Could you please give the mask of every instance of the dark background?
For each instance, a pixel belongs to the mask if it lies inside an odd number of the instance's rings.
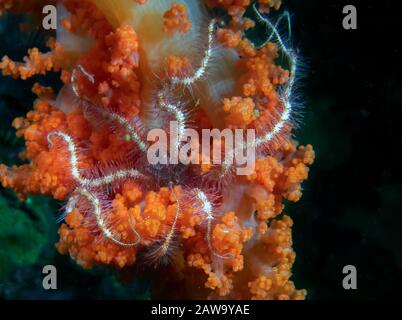
[[[283,6],[293,14],[293,46],[298,49],[305,63],[303,79],[298,90],[305,103],[304,118],[296,137],[302,144],[311,143],[316,150],[317,158],[311,169],[309,179],[304,185],[304,195],[299,203],[287,205],[285,211],[294,218],[293,239],[297,255],[293,278],[298,288],[307,288],[309,299],[374,299],[401,298],[402,268],[402,189],[399,151],[401,147],[399,112],[402,106],[401,53],[399,46],[402,26],[395,1],[370,1],[284,0]],[[146,280],[139,280],[126,284],[119,282],[114,271],[99,268],[85,272],[67,257],[58,255],[53,248],[57,235],[57,226],[51,222],[58,205],[49,200],[33,197],[25,204],[20,204],[12,193],[0,188],[0,209],[8,214],[12,223],[21,226],[12,232],[0,225],[0,242],[14,244],[0,249],[0,265],[4,268],[0,272],[0,298],[149,298],[149,288]],[[14,136],[10,124],[15,115],[23,115],[31,108],[33,99],[30,89],[34,81],[45,79],[39,77],[26,82],[0,77],[0,162],[16,163],[21,144]],[[34,45],[44,47],[44,36],[39,33],[21,34],[16,30],[17,20],[3,17],[0,21],[0,56],[7,54],[14,58],[21,58],[28,48]],[[45,264],[62,265],[59,288],[56,294],[44,292],[41,288],[40,268]],[[349,4],[356,5],[358,13],[358,30],[344,30],[342,8]],[[358,275],[357,290],[344,290],[342,286],[342,270],[345,265],[355,265]],[[46,81],[54,86],[58,82],[56,75]],[[16,212],[25,217],[16,224]],[[34,244],[43,248],[40,252],[35,251]],[[10,250],[17,253],[12,257],[6,255]],[[22,232],[28,240],[20,240]],[[26,248],[18,253],[17,246]],[[33,230],[26,229],[33,222]]]
[[[402,216],[402,195],[400,150],[402,146],[400,117],[402,104],[401,58],[400,37],[402,25],[395,1],[343,1],[293,0],[285,4],[293,14],[294,42],[306,59],[307,72],[302,89],[306,97],[306,106],[304,122],[299,135],[301,143],[310,143],[316,148],[317,158],[310,172],[310,178],[304,186],[304,195],[300,203],[292,206],[292,216],[295,221],[293,232],[295,249],[297,256],[294,272],[297,285],[309,289],[309,299],[374,299],[401,298],[400,287],[402,283],[402,238],[401,234]],[[342,7],[349,4],[356,5],[358,14],[358,30],[344,30],[342,26]],[[344,290],[342,286],[342,267],[350,264],[356,266],[358,275],[357,290]]]

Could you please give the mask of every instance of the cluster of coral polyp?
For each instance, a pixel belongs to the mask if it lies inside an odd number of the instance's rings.
[[[60,0],[50,2],[57,5],[58,17],[57,39],[49,39],[49,51],[44,54],[33,48],[22,62],[15,62],[5,56],[0,64],[3,75],[23,79],[50,72],[60,72],[64,85],[58,93],[37,83],[32,89],[39,97],[26,117],[13,120],[17,135],[25,140],[26,150],[20,155],[28,163],[18,167],[0,166],[0,181],[5,188],[11,188],[23,199],[29,194],[44,194],[66,202],[65,213],[59,231],[60,239],[55,248],[62,254],[68,254],[86,269],[100,264],[123,268],[136,264],[164,267],[163,276],[174,282],[176,294],[169,295],[182,298],[299,299],[305,298],[306,290],[296,290],[290,278],[295,256],[292,246],[292,219],[283,214],[285,200],[296,202],[301,198],[301,182],[307,178],[308,166],[315,160],[312,146],[299,146],[291,137],[294,107],[290,103],[297,62],[295,54],[286,47],[275,27],[268,19],[271,10],[279,9],[280,1],[260,0],[254,5],[256,20],[244,18],[243,14],[250,1],[184,1],[177,3],[161,0],[136,1],[130,0]],[[145,155],[147,149],[146,132],[151,128],[167,129],[170,120],[176,120],[183,127],[190,126],[198,130],[205,128],[255,128],[257,133],[256,143],[257,157],[253,174],[238,177],[229,166],[199,164],[150,166]],[[256,23],[265,24],[271,39],[258,49],[244,35],[245,30],[253,28]],[[0,1],[0,9],[35,12],[40,6],[31,5],[34,1]],[[208,11],[216,7],[224,7],[230,16],[230,22],[225,24],[219,17],[211,18]],[[278,56],[288,58],[288,67],[276,64]]]

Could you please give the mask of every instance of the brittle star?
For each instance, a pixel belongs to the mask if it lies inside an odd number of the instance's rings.
[[[80,200],[87,201],[90,205],[98,227],[105,237],[118,245],[128,247],[138,246],[142,241],[141,236],[135,228],[135,223],[129,221],[137,240],[131,242],[124,242],[112,229],[108,224],[105,218],[110,212],[104,212],[97,191],[120,181],[128,179],[141,180],[146,178],[146,174],[140,172],[134,168],[121,170],[93,179],[82,176],[79,167],[79,158],[74,140],[68,134],[61,132],[53,132],[48,135],[49,147],[53,145],[52,138],[57,137],[64,141],[67,146],[72,176],[76,184],[68,202],[68,210],[74,208]],[[177,195],[171,177],[167,177],[170,191],[175,201],[176,209],[174,218],[169,229],[155,249],[151,251],[150,255],[159,259],[167,256],[173,239],[177,234],[177,224],[180,217],[184,199],[190,197],[192,201],[191,205],[201,217],[200,227],[204,226],[207,245],[211,255],[220,258],[234,258],[232,253],[220,253],[215,250],[212,239],[213,224],[215,220],[215,213],[218,209],[212,200],[212,196],[200,188],[184,189],[182,197]],[[292,107],[289,101],[294,83],[296,70],[296,55],[286,47],[275,26],[254,7],[258,18],[263,23],[272,31],[270,38],[275,38],[280,48],[288,59],[290,67],[290,77],[280,96],[283,107],[282,113],[276,124],[262,136],[256,138],[255,143],[258,148],[271,141],[282,129],[289,120],[292,111]],[[129,120],[123,116],[111,111],[96,106],[88,99],[81,95],[76,85],[77,73],[81,72],[92,84],[96,79],[79,64],[72,72],[71,80],[73,91],[84,103],[87,107],[92,108],[101,116],[115,123],[126,131],[130,141],[134,142],[141,153],[146,154],[149,146],[140,133],[141,122],[135,119]],[[166,79],[167,86],[182,86],[189,89],[197,82],[203,79],[206,75],[212,59],[214,38],[217,23],[213,18],[208,26],[208,39],[200,65],[193,73],[181,78],[176,76]],[[181,140],[181,136],[186,128],[188,117],[185,111],[178,104],[172,103],[166,93],[166,87],[162,87],[157,93],[157,107],[174,118],[179,123],[177,146]],[[225,160],[219,169],[222,174],[219,179],[229,171],[231,165]]]

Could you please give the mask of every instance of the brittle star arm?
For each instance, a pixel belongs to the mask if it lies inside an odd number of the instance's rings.
[[[283,20],[286,20],[286,24],[288,33],[288,37],[291,38],[292,36],[291,23],[291,19],[290,15],[288,11],[283,12],[276,21],[275,26],[274,24],[274,28],[276,31]],[[257,16],[258,21],[263,22],[261,23],[265,24],[265,21],[262,20],[265,19],[260,12],[256,13],[257,9],[254,3],[253,8],[253,9]],[[275,35],[276,38],[275,32],[271,32],[271,33],[267,39],[263,43],[258,46],[258,48],[260,48],[264,46],[269,42],[270,42]]]
[[[158,104],[161,109],[165,110],[173,115],[178,124],[178,137],[177,141],[175,141],[176,146],[174,147],[178,148],[183,137],[186,129],[186,116],[182,110],[178,107],[176,105],[172,104],[167,101],[163,92],[161,89],[158,93]]]
[[[176,77],[171,77],[170,82],[174,85],[179,85],[190,86],[202,78],[205,74],[211,59],[212,55],[212,47],[216,23],[215,19],[212,19],[208,27],[208,41],[207,48],[204,53],[200,66],[193,74],[193,75],[182,78]],[[186,128],[186,116],[184,112],[176,105],[172,104],[167,101],[166,96],[161,88],[157,94],[158,103],[160,108],[163,109],[172,114],[178,123],[178,141],[176,141],[176,147],[178,147],[183,136]]]
[[[297,57],[295,53],[286,46],[277,29],[278,22],[277,24],[273,25],[271,21],[259,12],[255,4],[253,4],[253,9],[257,16],[258,20],[264,24],[272,31],[269,39],[274,37],[280,48],[286,57],[288,61],[290,69],[289,72],[289,79],[285,85],[280,95],[280,100],[283,106],[282,111],[279,118],[271,130],[268,131],[261,136],[255,138],[254,146],[257,148],[272,141],[281,131],[285,126],[286,124],[291,118],[293,107],[290,100],[295,80],[297,69]],[[241,152],[245,147],[244,145],[240,146],[241,150],[237,147],[233,150],[231,150],[229,156],[225,158],[222,167],[222,177],[229,171],[233,164],[234,155],[237,152]],[[285,18],[289,19],[288,13]],[[288,21],[288,26],[290,29],[290,24]]]
[[[177,230],[177,225],[181,212],[180,203],[174,190],[172,183],[170,183],[169,187],[175,200],[176,204],[176,210],[174,219],[170,228],[161,245],[156,248],[150,255],[151,256],[155,257],[156,259],[160,259],[167,256],[173,239]]]
[[[280,99],[283,105],[283,110],[281,115],[278,121],[270,131],[265,133],[262,137],[257,137],[256,142],[256,147],[271,141],[283,128],[287,122],[290,118],[292,111],[292,105],[289,101],[292,93],[293,86],[294,86],[297,69],[297,57],[295,53],[286,46],[284,42],[277,29],[277,25],[273,25],[271,21],[260,13],[255,4],[253,4],[253,9],[256,14],[259,21],[266,25],[272,32],[270,38],[274,36],[279,46],[284,54],[288,60],[290,66],[289,79],[286,84]]]
[[[197,199],[200,201],[201,205],[201,210],[203,213],[205,221],[206,219],[207,229],[206,236],[205,236],[207,243],[209,251],[210,249],[211,254],[219,258],[225,259],[229,258],[233,258],[233,255],[229,253],[224,255],[221,255],[217,253],[212,244],[212,223],[214,219],[213,210],[213,206],[211,202],[205,193],[199,189],[195,189]]]
[[[70,158],[71,174],[72,176],[80,186],[87,188],[96,188],[108,185],[112,183],[117,180],[121,180],[127,178],[142,178],[145,176],[138,171],[134,169],[120,170],[102,177],[93,179],[89,179],[82,176],[78,167],[79,162],[78,158],[75,144],[72,138],[68,134],[61,132],[53,132],[48,134],[47,140],[48,138],[49,147],[53,147],[52,137],[56,136],[62,139],[67,145],[68,150]]]
[[[208,39],[207,48],[204,53],[204,57],[202,58],[200,66],[193,74],[193,75],[182,78],[176,77],[171,78],[172,83],[178,85],[190,86],[202,78],[205,74],[210,62],[212,55],[212,48],[213,44],[216,21],[215,19],[212,19],[209,24],[208,29]]]
[[[99,108],[99,112],[111,120],[116,122],[124,128],[128,134],[131,140],[135,142],[139,148],[143,153],[147,153],[148,147],[147,143],[143,141],[141,137],[138,134],[136,130],[127,119],[117,114],[111,112],[104,109]]]
[[[93,207],[93,212],[95,216],[98,226],[106,237],[113,242],[121,246],[132,247],[138,245],[141,240],[141,238],[137,231],[133,227],[132,229],[138,239],[132,243],[128,243],[120,241],[107,226],[102,216],[102,211],[100,201],[93,193],[84,188],[77,188],[77,192],[84,197],[90,202]]]
[[[143,153],[146,153],[148,149],[147,143],[143,141],[139,134],[138,134],[136,129],[131,125],[130,121],[123,117],[115,113],[109,111],[103,108],[96,108],[102,115],[112,121],[116,122],[124,128],[128,134],[131,140],[135,142],[139,148]],[[77,71],[82,72],[85,76],[91,83],[95,82],[94,76],[85,70],[81,65],[77,65],[72,72],[71,77],[71,82],[73,91],[76,96],[92,106],[93,104],[86,98],[81,96],[77,87],[77,81],[76,83],[77,75]]]

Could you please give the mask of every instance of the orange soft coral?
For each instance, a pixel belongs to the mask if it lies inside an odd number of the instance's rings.
[[[205,0],[208,6],[213,7],[222,7],[226,9],[230,15],[235,16],[241,16],[245,12],[246,8],[251,4],[252,0],[228,0],[224,1],[220,0]],[[281,0],[258,0],[258,2],[262,7],[264,12],[268,12],[269,8],[279,9],[281,4]]]
[[[172,33],[177,31],[182,33],[186,33],[190,30],[192,25],[188,18],[187,13],[187,9],[185,5],[174,2],[170,4],[172,8],[165,12],[164,17],[163,15],[164,21],[164,27],[163,31],[167,33]]]
[[[223,108],[225,112],[230,114],[224,119],[228,127],[241,128],[246,128],[251,122],[255,120],[255,113],[254,111],[255,105],[252,99],[250,98],[232,97],[231,99],[225,98],[224,100],[224,104]]]
[[[38,49],[36,48],[29,50],[28,56],[24,58],[24,63],[20,63],[12,61],[9,57],[5,56],[0,63],[0,68],[4,76],[11,76],[15,78],[20,78],[25,80],[35,75],[41,74],[45,74],[46,72],[53,71],[58,72],[62,68],[65,61],[63,49],[52,39],[48,42],[48,45],[51,50],[49,53],[40,53]]]
[[[161,233],[168,232],[165,227],[168,221],[172,219],[171,213],[174,205],[171,201],[170,195],[167,189],[161,189],[158,193],[152,192],[148,193],[144,199],[140,186],[130,183],[126,183],[123,187],[121,193],[117,193],[111,204],[112,209],[110,218],[113,222],[115,230],[121,234],[122,240],[129,241],[136,237],[132,231],[132,225],[134,224],[138,233],[141,238],[144,245],[148,244]],[[83,214],[74,210],[66,217],[66,222],[60,229],[60,241],[56,246],[60,253],[64,254],[68,253],[82,265],[87,268],[91,267],[95,264],[111,264],[121,268],[134,263],[136,256],[137,248],[128,248],[122,247],[116,244],[105,242],[102,233],[94,233],[88,234],[88,226],[83,224],[84,218]],[[141,201],[145,200],[145,205],[142,209]]]
[[[70,31],[80,34],[81,33],[86,33],[96,38],[96,39],[105,37],[104,36],[112,31],[112,27],[104,16],[93,2],[94,1],[66,0],[59,1],[68,9],[71,14],[71,18],[67,21],[64,21],[64,24],[68,24]]]
[[[13,189],[23,199],[29,194],[45,194],[59,200],[67,200],[66,217],[59,230],[60,238],[55,248],[62,254],[68,254],[86,269],[100,264],[123,268],[136,263],[153,263],[170,262],[178,296],[190,298],[275,299],[303,299],[307,292],[296,289],[290,278],[295,255],[291,237],[292,219],[281,215],[284,209],[284,199],[297,202],[301,196],[301,183],[308,178],[309,165],[315,160],[312,146],[299,146],[291,137],[292,123],[290,97],[294,76],[294,67],[287,71],[275,63],[281,51],[288,56],[292,67],[293,58],[287,49],[270,42],[259,49],[244,37],[244,30],[252,28],[256,22],[240,17],[251,1],[204,1],[211,7],[224,7],[233,17],[232,22],[221,28],[211,22],[201,50],[201,63],[194,62],[194,56],[167,52],[176,37],[163,37],[160,44],[156,40],[163,24],[165,32],[182,32],[189,36],[194,29],[185,5],[173,3],[168,11],[153,7],[152,1],[118,0],[122,6],[137,6],[161,20],[154,31],[134,28],[135,24],[113,12],[105,12],[110,2],[83,0],[60,0],[71,15],[62,23],[67,30],[75,35],[93,38],[92,47],[77,57],[64,52],[63,45],[52,40],[50,52],[42,54],[33,48],[21,64],[4,57],[0,66],[4,75],[26,79],[34,75],[59,70],[65,86],[57,93],[36,83],[33,90],[38,96],[33,111],[13,122],[17,135],[25,140],[25,152],[20,155],[29,162],[19,167],[0,166],[0,182],[4,187]],[[143,131],[155,125],[146,116],[163,127],[172,117],[197,128],[198,132],[209,128],[222,116],[222,126],[232,129],[256,129],[257,159],[253,172],[246,176],[231,176],[231,170],[223,166],[209,164],[166,166],[151,166],[146,161],[147,146]],[[232,84],[224,95],[212,84],[205,85],[215,52],[211,47],[216,38],[224,45],[235,62],[222,81]],[[261,9],[278,8],[280,1],[260,0]],[[140,63],[159,64],[163,67],[156,76]],[[147,41],[157,48],[158,59],[145,50]],[[13,3],[0,1],[0,11]],[[210,73],[215,77],[221,71],[217,68]],[[165,108],[148,109],[154,105]],[[161,0],[166,8],[170,3]]]
[[[263,245],[256,254],[259,256],[259,263],[264,264],[266,269],[256,278],[248,283],[252,299],[257,299],[300,300],[304,298],[306,294],[306,290],[296,290],[292,281],[289,280],[291,273],[291,267],[295,258],[295,254],[291,248],[291,231],[292,221],[288,216],[284,216],[282,220],[277,220],[273,222],[268,233],[261,238]]]

